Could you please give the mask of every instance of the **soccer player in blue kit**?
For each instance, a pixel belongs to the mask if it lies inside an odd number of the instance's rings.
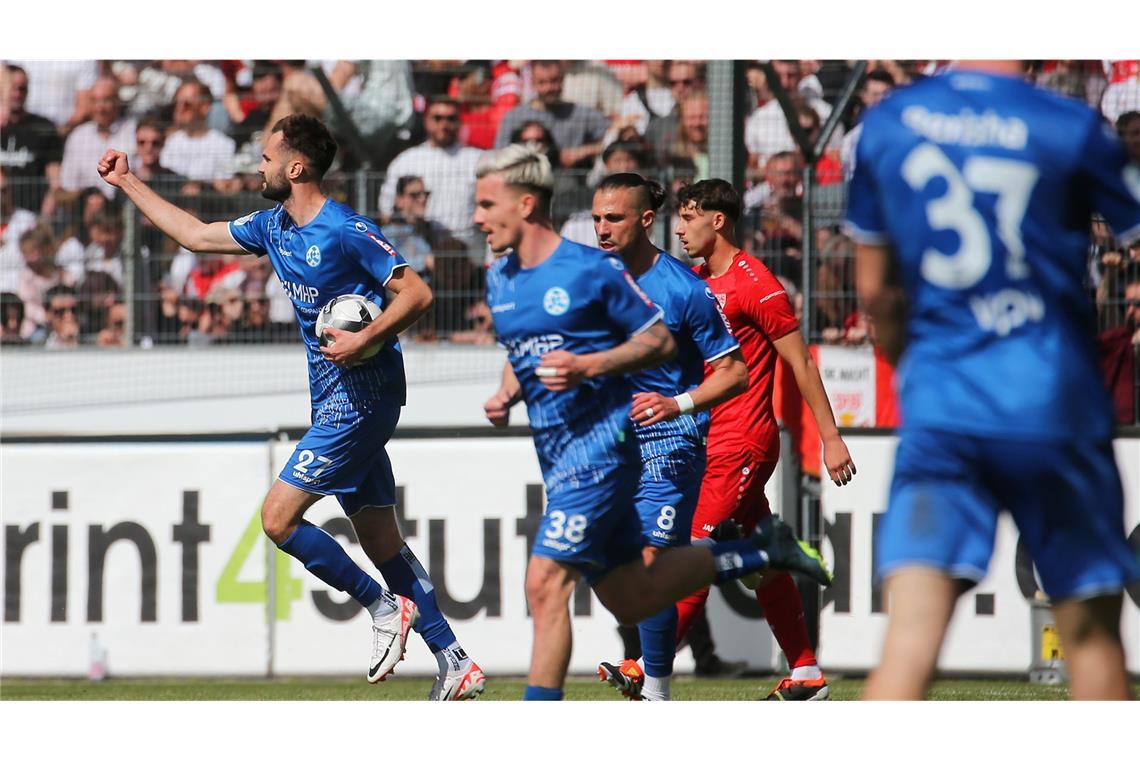
[[[374,683],[385,679],[403,657],[409,630],[419,631],[436,657],[440,671],[428,699],[446,701],[472,698],[484,690],[484,673],[465,653],[438,607],[429,576],[401,537],[395,516],[395,482],[385,447],[396,426],[406,394],[403,360],[397,337],[431,306],[432,292],[386,240],[372,220],[324,196],[319,185],[338,148],[324,124],[312,117],[293,115],[276,122],[262,156],[263,195],[279,204],[233,221],[206,224],[161,198],[130,172],[125,153],[111,150],[99,160],[98,171],[108,183],[121,189],[155,225],[190,251],[267,255],[293,304],[308,357],[313,425],[298,444],[260,508],[263,528],[271,540],[329,586],[348,593],[371,614],[374,641],[366,678]],[[334,495],[351,520],[365,554],[374,562],[395,594],[387,590],[355,564],[336,540],[304,518],[305,511],[325,495]],[[313,328],[321,307],[337,295],[356,293],[384,306],[380,316],[358,333],[325,328],[336,342],[320,348]],[[367,348],[382,346],[374,358],[361,359]],[[386,303],[385,287],[396,295]]]
[[[1112,452],[1113,417],[1094,348],[1095,313],[1084,286],[1089,220],[1093,210],[1107,218],[1123,244],[1140,236],[1140,167],[1130,163],[1112,130],[1086,105],[1031,86],[1017,61],[972,61],[893,93],[865,117],[849,198],[847,229],[857,243],[856,289],[889,357],[900,358],[898,376],[902,420],[889,505],[879,537],[877,571],[891,600],[881,665],[870,675],[865,698],[918,699],[926,693],[957,598],[986,574],[999,511],[1010,511],[1050,598],[1076,698],[1130,698],[1120,626],[1122,587],[1140,577],[1140,563],[1125,539],[1121,483]]]
[[[797,570],[826,585],[831,581],[820,559],[806,554],[789,527],[776,520],[764,523],[750,538],[702,547],[678,547],[660,555],[649,567],[643,563],[641,523],[632,504],[641,472],[639,447],[629,419],[632,387],[625,375],[664,362],[677,350],[659,309],[645,296],[619,258],[563,239],[553,230],[549,212],[554,177],[547,156],[530,146],[512,145],[483,156],[477,166],[474,222],[486,234],[491,250],[499,256],[487,274],[487,298],[500,343],[506,347],[508,358],[500,388],[483,408],[492,424],[506,426],[511,405],[524,398],[548,498],[527,569],[526,594],[534,625],[532,658],[524,700],[560,700],[572,645],[568,601],[577,582],[583,576],[620,623],[635,624],[666,608],[682,596],[715,582],[725,582],[765,568]],[[657,420],[662,412],[647,408],[645,420]]]
[[[677,357],[667,363],[635,373],[630,378],[635,392],[630,414],[640,449],[642,470],[635,501],[646,545],[642,554],[648,564],[662,551],[689,544],[692,520],[705,468],[705,445],[709,424],[708,409],[748,389],[748,371],[744,358],[714,295],[691,269],[655,246],[649,235],[666,194],[662,186],[635,173],[616,173],[603,178],[596,188],[591,212],[600,250],[619,254],[638,285],[663,312],[663,319],[677,345]],[[604,661],[599,667],[599,676],[630,698],[668,700],[676,645],[678,613],[675,604],[638,624],[643,665],[631,659],[615,665]]]

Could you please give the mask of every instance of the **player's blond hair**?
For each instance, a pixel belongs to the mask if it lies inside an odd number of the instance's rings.
[[[479,179],[492,174],[500,175],[505,183],[523,191],[532,193],[539,199],[542,210],[548,212],[553,191],[554,179],[550,161],[545,153],[532,144],[511,144],[501,149],[485,153],[476,164],[476,178]]]

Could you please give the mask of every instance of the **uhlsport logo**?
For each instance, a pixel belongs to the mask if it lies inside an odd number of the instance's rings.
[[[253,212],[234,220],[233,224],[236,226],[242,226],[249,222],[255,216],[257,212]]]
[[[546,312],[552,316],[559,316],[566,313],[570,306],[570,297],[566,290],[560,287],[556,286],[547,290],[543,299],[543,307]]]
[[[356,221],[354,226],[357,231],[364,232],[367,230],[367,226],[361,221]]]
[[[308,247],[305,258],[307,264],[313,267],[318,266],[321,260],[321,255],[319,247],[315,245]]]

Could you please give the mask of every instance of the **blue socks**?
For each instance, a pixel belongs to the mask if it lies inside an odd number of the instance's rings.
[[[433,654],[456,643],[456,637],[447,621],[439,609],[434,588],[427,572],[408,546],[404,544],[399,552],[392,558],[378,566],[389,589],[395,593],[413,600],[419,608],[420,617],[415,629],[424,639]]]
[[[523,701],[561,701],[563,698],[563,690],[559,688],[551,688],[536,686],[528,685],[524,688]]]
[[[666,609],[642,621],[638,626],[641,644],[643,668],[647,676],[661,678],[670,676],[673,671],[673,664],[676,645],[676,634],[678,622],[678,614],[676,605],[669,605]]]
[[[307,570],[328,585],[338,590],[349,593],[362,607],[367,607],[380,598],[384,590],[375,580],[354,563],[341,546],[333,537],[308,521],[302,520],[296,530],[278,547],[302,562]]]
[[[713,552],[716,572],[715,584],[721,584],[764,569],[768,566],[768,555],[756,547],[751,540],[745,539],[717,542],[708,547]]]

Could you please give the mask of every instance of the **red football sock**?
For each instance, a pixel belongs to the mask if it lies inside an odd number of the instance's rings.
[[[810,645],[801,600],[794,581],[789,574],[783,573],[756,590],[756,597],[774,634],[786,657],[790,668],[818,665],[815,654]]]
[[[710,587],[706,587],[677,602],[678,620],[676,642],[680,643],[706,603]]]

